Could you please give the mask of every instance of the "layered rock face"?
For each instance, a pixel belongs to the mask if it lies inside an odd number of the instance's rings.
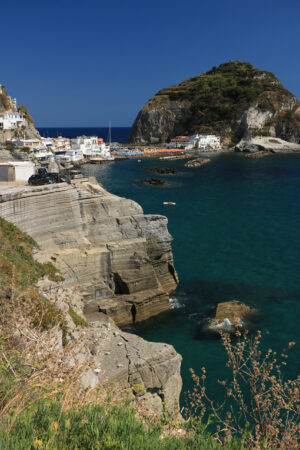
[[[223,144],[236,143],[251,136],[268,135],[296,143],[300,143],[300,104],[292,94],[282,86],[280,82],[272,73],[259,70],[250,64],[238,61],[232,61],[213,68],[202,75],[185,80],[177,85],[163,89],[150,99],[138,114],[131,131],[128,141],[133,143],[146,142],[152,143],[165,142],[178,135],[192,135],[197,133],[221,135]]]
[[[66,286],[77,286],[83,296],[86,317],[91,321],[96,321],[102,312],[113,318],[116,324],[120,326],[144,320],[169,309],[169,293],[175,289],[178,281],[171,250],[171,237],[167,229],[167,218],[156,215],[144,215],[141,207],[133,201],[118,197],[107,192],[93,179],[87,180],[69,185],[65,183],[45,186],[8,188],[0,190],[0,215],[33,237],[41,247],[37,256],[42,261],[52,260],[64,276]]]
[[[84,388],[93,388],[97,386],[110,386],[111,381],[115,383],[114,391],[121,400],[120,393],[126,389],[126,396],[131,395],[137,402],[144,412],[149,411],[156,414],[162,413],[164,402],[168,410],[176,415],[179,411],[179,397],[182,385],[180,373],[181,357],[172,346],[166,344],[148,342],[139,337],[120,330],[106,314],[99,313],[96,321],[90,322],[88,327],[81,329],[76,327],[68,313],[70,305],[81,316],[84,305],[84,299],[76,288],[67,288],[63,285],[42,279],[39,283],[39,290],[41,294],[63,311],[66,321],[67,340],[73,343],[71,352],[65,351],[62,342],[62,332],[59,328],[48,332],[48,345],[40,351],[44,352],[51,351],[50,342],[55,341],[57,346],[57,353],[62,352],[65,366],[74,366],[74,360],[85,364],[81,377],[81,383]],[[133,397],[134,392],[138,390],[138,397]]]

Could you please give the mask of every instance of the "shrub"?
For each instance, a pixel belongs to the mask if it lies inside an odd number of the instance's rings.
[[[270,349],[263,355],[259,348],[262,333],[258,332],[253,341],[246,333],[243,336],[238,328],[236,334],[237,340],[234,344],[229,334],[221,333],[222,340],[228,357],[227,367],[231,368],[232,376],[231,381],[225,380],[220,382],[224,387],[224,402],[217,406],[207,394],[205,386],[206,372],[204,368],[200,377],[191,370],[194,386],[193,391],[187,394],[191,406],[187,410],[189,415],[197,417],[200,422],[208,412],[212,414],[217,427],[216,438],[221,441],[226,437],[234,436],[244,441],[247,448],[273,448],[296,449],[300,435],[299,418],[299,400],[300,376],[295,380],[284,380],[281,369],[286,365],[287,349],[279,356]],[[295,343],[290,342],[288,348],[292,348]]]

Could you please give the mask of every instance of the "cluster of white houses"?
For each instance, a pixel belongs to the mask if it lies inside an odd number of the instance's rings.
[[[215,135],[201,134],[197,134],[192,136],[177,136],[170,141],[169,147],[182,148],[187,149],[185,150],[199,149],[203,151],[215,151],[221,149],[221,142],[220,137]]]
[[[102,138],[95,136],[90,137],[82,136],[72,139],[60,137],[54,138],[26,139],[20,138],[8,141],[7,142],[8,145],[16,147],[24,147],[28,148],[30,154],[37,160],[45,165],[49,162],[53,162],[57,160],[64,163],[71,163],[80,161],[85,159],[100,158],[98,159],[113,160],[114,158],[110,152],[110,146],[105,144]]]
[[[110,152],[110,146],[105,144],[102,139],[95,136],[89,137],[83,136],[73,139],[69,139],[61,137],[53,138],[46,138],[26,139],[24,134],[24,138],[18,138],[7,141],[7,145],[18,147],[27,147],[31,155],[38,161],[43,163],[52,162],[57,159],[63,162],[71,163],[89,158],[97,158],[110,160],[114,159]],[[8,109],[4,112],[0,112],[0,130],[10,130],[19,129],[21,134],[23,134],[22,126],[26,124],[26,120],[21,112],[18,111],[17,100],[7,96]],[[4,93],[4,87],[0,83],[0,95]]]

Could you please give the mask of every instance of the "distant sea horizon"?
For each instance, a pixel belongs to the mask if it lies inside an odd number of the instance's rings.
[[[103,138],[106,143],[108,140],[109,131],[108,127],[36,127],[42,137],[48,137],[55,138],[59,136],[71,139],[81,135],[90,136],[97,136]],[[130,133],[131,127],[111,127],[111,134],[112,142],[116,142],[125,143]]]

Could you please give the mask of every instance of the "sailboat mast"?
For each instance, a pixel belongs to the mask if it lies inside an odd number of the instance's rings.
[[[109,121],[109,140],[108,138],[109,142],[109,145],[111,145],[111,121]]]

